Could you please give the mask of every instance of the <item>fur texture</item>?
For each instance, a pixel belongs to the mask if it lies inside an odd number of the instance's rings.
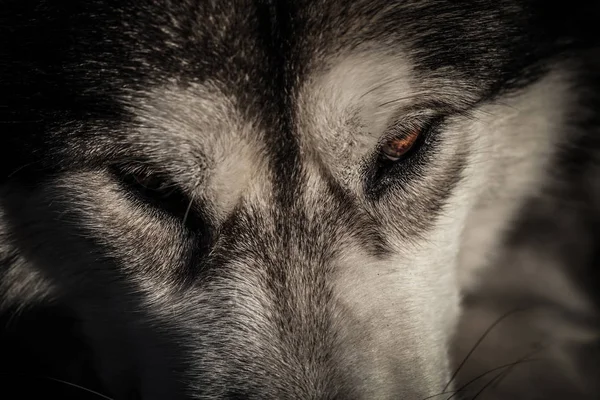
[[[73,3],[6,0],[3,5],[0,41],[0,300],[1,367],[11,376],[51,377],[77,384],[117,399],[422,399],[427,398],[550,399],[597,398],[597,272],[600,211],[599,144],[598,7],[582,2],[566,9],[539,1],[487,0],[344,1],[340,0],[287,1],[97,0]],[[418,143],[402,160],[390,163],[381,155],[386,141],[415,130],[421,132]]]

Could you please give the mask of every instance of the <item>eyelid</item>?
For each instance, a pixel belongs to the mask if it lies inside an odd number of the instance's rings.
[[[426,126],[426,122],[413,119],[406,119],[404,120],[396,120],[393,124],[389,125],[383,135],[382,142],[398,138],[406,137],[416,131],[423,131]]]
[[[189,229],[196,229],[198,224],[189,212],[190,208],[193,204],[193,198],[173,181],[168,178],[165,174],[156,173],[148,168],[134,164],[126,166],[120,165],[111,167],[109,171],[115,179],[115,180],[136,202],[159,210],[165,214],[183,222]]]
[[[379,148],[389,141],[394,139],[406,137],[416,131],[420,131],[420,135],[428,136],[430,132],[442,122],[446,115],[437,113],[432,110],[427,110],[394,119],[392,123],[389,125],[380,141]]]

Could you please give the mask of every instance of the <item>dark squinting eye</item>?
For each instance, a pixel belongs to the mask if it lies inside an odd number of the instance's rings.
[[[195,224],[198,222],[194,212],[192,198],[185,193],[177,184],[160,174],[152,173],[148,171],[130,171],[124,168],[116,167],[112,171],[118,181],[128,193],[132,194],[135,199],[143,204],[149,205],[162,212],[182,222],[190,229],[196,229]]]

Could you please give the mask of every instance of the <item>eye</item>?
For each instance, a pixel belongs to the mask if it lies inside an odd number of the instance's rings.
[[[407,132],[402,132],[391,137],[388,137],[381,147],[380,152],[382,159],[387,161],[396,162],[406,157],[419,144],[423,129],[420,127],[413,127]]]
[[[443,129],[446,114],[439,114],[432,112],[423,112],[418,115],[401,118],[388,127],[377,147],[365,163],[364,176],[365,191],[369,197],[376,199],[393,189],[405,188],[426,172],[426,167],[434,158],[436,154],[440,149],[439,145],[443,139],[443,135],[439,134]]]
[[[191,229],[197,229],[202,222],[195,212],[193,199],[173,181],[168,179],[166,175],[143,169],[129,169],[120,166],[112,168],[112,172],[119,183],[133,199],[133,200],[141,205],[150,206],[167,216],[174,218],[184,224]]]
[[[394,165],[401,161],[406,161],[414,155],[421,153],[421,149],[428,146],[434,139],[434,133],[437,132],[444,119],[443,115],[430,115],[422,115],[414,118],[401,120],[388,127],[383,140],[378,148],[379,158],[382,166],[389,165]]]
[[[151,198],[155,200],[166,201],[172,200],[178,194],[174,193],[178,190],[176,184],[175,184],[156,174],[131,174],[127,177],[134,180],[140,194],[144,195],[144,197]]]

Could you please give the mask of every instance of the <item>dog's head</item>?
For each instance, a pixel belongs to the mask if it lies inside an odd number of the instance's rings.
[[[318,1],[312,2],[226,1],[97,1],[66,5],[17,1],[1,44],[9,56],[2,63],[2,91],[7,100],[0,109],[3,137],[2,237],[5,262],[1,301],[59,304],[77,316],[86,340],[94,350],[95,368],[109,392],[120,399],[135,391],[144,399],[189,398],[417,399],[441,392],[450,377],[448,349],[459,312],[460,291],[499,243],[500,233],[528,194],[537,187],[574,98],[568,89],[573,76],[556,55],[566,43],[554,40],[570,26],[550,26],[530,6],[511,1]]]

